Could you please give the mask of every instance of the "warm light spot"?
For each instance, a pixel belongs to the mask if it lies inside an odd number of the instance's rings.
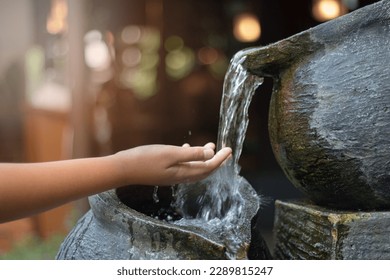
[[[342,15],[345,14],[346,10],[345,8],[339,0],[315,0],[313,4],[312,12],[315,19],[321,22],[333,19]]]
[[[253,42],[259,39],[261,34],[261,28],[260,23],[258,19],[255,15],[248,13],[243,13],[235,17],[234,22],[233,32],[236,39],[242,42]]]
[[[218,58],[218,52],[215,48],[209,47],[202,47],[198,52],[198,58],[201,63],[207,65],[212,64],[216,62]]]
[[[57,34],[65,32],[67,29],[67,17],[68,11],[67,2],[64,0],[52,0],[51,3],[51,9],[47,19],[46,26],[47,31],[51,34]]]
[[[110,31],[107,31],[106,34],[106,40],[108,45],[113,46],[114,46],[115,40],[114,34]]]

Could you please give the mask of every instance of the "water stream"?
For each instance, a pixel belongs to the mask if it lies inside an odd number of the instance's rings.
[[[249,183],[239,174],[240,170],[239,161],[248,124],[248,108],[257,87],[262,83],[263,79],[249,73],[243,68],[242,63],[245,58],[245,51],[241,51],[233,57],[225,77],[220,110],[220,118],[218,136],[217,149],[227,146],[232,148],[233,156],[219,169],[206,179],[194,184],[180,184],[175,193],[176,201],[174,206],[184,218],[174,223],[184,226],[201,227],[213,234],[217,234],[224,242],[231,258],[235,258],[236,253],[242,242],[240,231],[244,222],[251,222],[246,220],[245,207],[246,200],[242,199],[241,188],[248,188]],[[254,198],[260,206],[260,197],[253,191]]]

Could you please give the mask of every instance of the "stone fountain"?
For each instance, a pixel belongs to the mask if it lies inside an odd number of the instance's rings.
[[[390,1],[381,1],[334,20],[328,22],[266,47],[251,50],[243,64],[251,72],[263,77],[268,76],[273,78],[274,84],[270,107],[269,128],[272,147],[278,162],[290,181],[309,198],[311,202],[277,202],[275,227],[276,241],[275,257],[279,258],[296,259],[390,259],[390,253],[390,140]]]
[[[129,186],[106,192],[90,197],[91,210],[83,217],[79,221],[63,243],[56,259],[96,260],[103,259],[146,259],[150,260],[183,259],[245,259],[250,258],[265,259],[270,258],[269,252],[256,227],[252,227],[251,220],[255,221],[254,216],[257,212],[258,202],[253,199],[253,190],[249,184],[241,186],[242,195],[249,199],[243,212],[247,215],[243,218],[240,228],[240,233],[242,237],[240,245],[234,256],[229,255],[228,245],[221,237],[206,230],[201,224],[183,225],[172,223],[180,218],[171,207],[172,194],[169,187],[159,188],[158,201],[155,200],[154,187],[142,186]],[[259,241],[251,244],[251,233]]]
[[[308,201],[277,201],[274,232],[276,243],[274,257],[282,259],[390,259],[390,249],[390,113],[390,1],[384,0],[265,47],[248,49],[239,53],[233,67],[243,68],[254,76],[274,78],[274,85],[270,107],[269,127],[272,147],[278,162],[291,182],[308,197]],[[226,172],[235,176],[231,178],[216,176],[210,185],[222,185],[225,191],[232,181],[237,181],[237,193],[243,203],[238,206],[240,218],[234,221],[234,236],[238,236],[233,251],[224,231],[218,232],[207,230],[208,224],[213,218],[195,223],[177,222],[173,220],[196,220],[202,211],[207,200],[213,200],[209,182],[204,181],[188,188],[184,185],[181,195],[186,198],[179,213],[171,202],[177,194],[169,193],[169,188],[162,188],[157,201],[153,199],[154,188],[130,186],[99,194],[90,198],[91,209],[79,222],[63,243],[56,258],[61,259],[226,259],[271,258],[255,224],[256,216],[260,203],[259,197],[245,179],[239,176],[237,164],[229,165],[233,167]],[[231,132],[219,138],[224,140],[217,146],[234,146],[234,163],[238,163],[243,139],[233,142],[230,136],[236,134],[245,135],[246,126],[238,127],[243,121],[229,118],[225,121],[220,121],[220,135],[222,123],[234,123],[226,130]],[[230,97],[224,93],[221,109],[227,117],[231,116],[230,106],[246,100],[240,115],[246,117],[251,95]],[[229,197],[220,204],[224,207],[233,199]],[[241,75],[241,69],[237,75],[229,76],[225,81]],[[235,85],[224,85],[235,92]],[[244,86],[242,90],[246,92],[249,88]],[[251,85],[259,86],[260,82]]]

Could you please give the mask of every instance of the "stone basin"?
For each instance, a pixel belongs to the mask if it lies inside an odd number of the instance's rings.
[[[127,186],[99,194],[89,198],[91,209],[80,220],[64,241],[57,255],[57,259],[185,259],[228,259],[232,258],[227,253],[227,245],[219,237],[207,231],[207,222],[196,226],[181,226],[167,221],[167,215],[173,215],[172,220],[181,218],[169,210],[172,199],[170,187],[160,187],[158,194],[159,200],[157,204],[153,199],[154,187],[140,186]],[[244,210],[248,214],[242,224],[242,244],[235,257],[236,259],[259,258],[270,258],[269,252],[260,234],[252,225],[252,219],[254,223],[258,207],[252,199],[254,190],[248,185],[243,185],[242,192],[243,197],[248,196],[249,200]],[[256,241],[251,243],[251,238]]]

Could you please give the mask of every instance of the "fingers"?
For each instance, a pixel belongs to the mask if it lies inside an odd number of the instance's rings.
[[[205,161],[213,158],[215,154],[215,144],[213,143],[208,143],[202,147],[192,147],[187,143],[180,148],[180,150],[177,150],[177,158],[178,162],[184,162],[201,161]]]
[[[223,148],[215,154],[215,156],[205,162],[209,167],[214,169],[218,167],[226,160],[230,157],[232,153],[232,149],[228,147],[224,147],[226,148]]]
[[[192,148],[188,143],[184,143],[182,147],[171,146],[171,155],[176,155],[173,157],[169,157],[173,160],[170,164],[170,168],[178,164],[182,164],[188,167],[197,169],[202,168],[207,172],[207,169],[213,170],[222,164],[232,153],[231,148],[227,147],[223,148],[215,154],[215,144],[210,142],[202,147],[198,146]]]
[[[185,162],[180,164],[180,168],[182,173],[181,175],[186,178],[186,181],[195,181],[206,177],[216,169],[223,164],[223,162],[231,156],[232,152],[231,148],[224,148],[217,152],[211,159],[204,161],[197,161]]]
[[[209,148],[215,150],[215,144],[211,142],[210,142],[205,145],[204,146],[205,148]]]
[[[214,152],[215,146],[213,143],[209,143],[201,147],[190,147],[187,143],[182,146],[178,152],[179,161],[171,166],[172,170],[176,170],[175,175],[176,173],[177,178],[184,178],[178,181],[192,182],[205,178],[226,161],[230,157],[232,153],[232,149],[228,147],[222,149],[216,153]]]
[[[201,161],[205,161],[211,159],[214,155],[215,153],[213,149],[204,147],[184,147],[184,149],[180,150],[178,153],[178,162],[182,162]]]
[[[203,146],[206,148],[216,149],[215,148],[215,144],[211,142],[210,142],[205,145]],[[186,143],[181,146],[183,147],[190,147],[190,144]]]

